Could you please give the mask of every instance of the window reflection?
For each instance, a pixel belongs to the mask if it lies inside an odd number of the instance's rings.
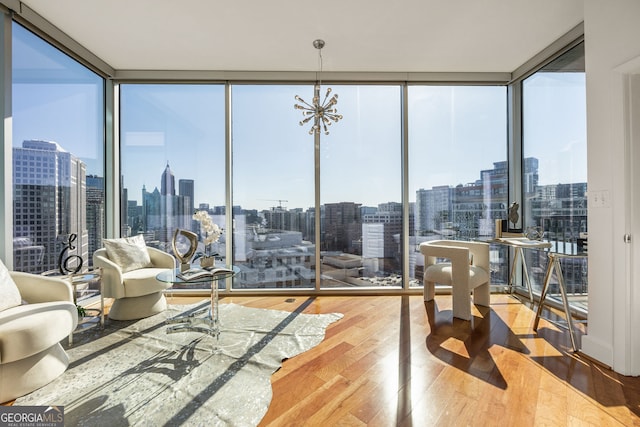
[[[410,273],[411,285],[420,287],[424,260],[418,249],[420,242],[441,239],[455,239],[466,240],[490,238],[494,235],[495,219],[506,218],[508,194],[508,167],[506,159],[507,137],[506,108],[506,88],[493,86],[409,86],[409,193],[415,214],[415,219],[410,238]],[[508,268],[507,253],[505,247],[491,247],[491,279],[493,284],[506,283]]]
[[[12,50],[13,172],[14,270],[35,273],[59,270],[61,253],[73,256],[67,266],[71,269],[91,266],[93,251],[100,247],[104,229],[104,80],[100,77],[16,23],[12,23]],[[72,248],[67,248],[71,234],[76,236]]]
[[[381,86],[338,86],[333,89],[340,94],[339,110],[344,119],[332,127],[330,135],[321,135],[321,261],[322,287],[363,287],[402,286],[402,191],[401,181],[402,151],[401,88],[397,86]]]
[[[191,231],[198,235],[198,253],[217,253],[224,261],[227,230],[225,222],[224,99],[224,85],[170,85],[122,84],[121,89],[121,144],[122,226],[121,235],[126,236],[143,234],[147,245],[173,253],[172,240],[176,228]],[[225,231],[217,242],[205,247],[203,230],[193,216],[196,210],[205,211],[212,221]]]
[[[586,97],[584,63],[584,43],[580,43],[532,75],[522,83],[523,97],[523,154],[535,164],[535,173],[523,176],[525,227],[541,227],[545,238],[553,243],[559,250],[575,253],[586,236],[587,226]],[[569,293],[587,294],[587,258],[561,259],[563,272]],[[547,260],[544,253],[537,251],[527,251],[527,264],[534,267],[531,276],[533,288],[539,292],[542,287]]]
[[[310,86],[268,85],[234,85],[233,89],[233,198],[234,238],[233,250],[234,264],[240,267],[240,271],[234,279],[233,287],[248,289],[263,288],[315,288],[315,250],[314,165],[313,138],[308,133],[308,129],[299,127],[300,113],[293,108],[295,95],[303,94]]]

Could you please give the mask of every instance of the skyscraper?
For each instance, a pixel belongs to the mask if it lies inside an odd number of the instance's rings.
[[[169,195],[176,195],[175,188],[175,178],[169,166],[168,161],[166,167],[162,175],[161,182],[161,189],[160,193],[162,196]]]
[[[355,244],[361,240],[362,236],[362,221],[360,208],[362,204],[350,202],[343,202],[339,203],[328,203],[324,205],[325,213],[324,220],[324,235],[322,238],[323,250],[336,251],[340,251],[348,253],[354,253],[355,249]]]
[[[37,273],[58,268],[58,259],[63,247],[63,242],[71,233],[76,234],[75,249],[65,255],[77,255],[81,257],[85,265],[88,264],[89,244],[86,215],[86,164],[60,147],[56,142],[37,140],[25,140],[21,147],[13,147],[14,217],[14,237],[26,244],[14,245],[14,268],[19,271]],[[68,267],[74,267],[76,263],[70,263]]]
[[[194,179],[181,179],[178,181],[179,189],[179,197],[178,195],[179,203],[178,209],[179,221],[179,227],[188,230],[193,230],[195,226],[192,217],[194,210]]]
[[[104,178],[89,174],[86,178],[86,194],[88,242],[88,253],[92,254],[98,249],[102,247],[102,241],[105,228],[104,195]],[[92,265],[92,256],[88,256],[88,265]]]

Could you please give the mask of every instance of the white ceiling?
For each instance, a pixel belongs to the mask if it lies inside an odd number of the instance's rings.
[[[313,39],[322,38],[327,43],[322,51],[324,71],[433,72],[511,72],[578,24],[583,20],[583,0],[307,0],[55,0],[23,0],[25,4],[116,70],[205,70],[228,71],[319,71],[318,51],[312,46]]]

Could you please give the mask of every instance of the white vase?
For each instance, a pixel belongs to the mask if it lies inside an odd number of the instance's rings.
[[[203,268],[210,268],[214,266],[215,264],[215,257],[213,256],[202,256],[200,259],[200,266]]]

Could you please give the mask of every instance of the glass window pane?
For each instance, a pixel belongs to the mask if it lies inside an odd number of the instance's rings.
[[[506,98],[506,88],[489,86],[410,86],[408,103],[409,139],[409,193],[415,216],[410,238],[410,260],[411,286],[422,286],[424,259],[419,250],[419,244],[424,241],[442,239],[466,240],[493,237],[495,218],[505,218],[508,193]],[[507,253],[504,248],[491,246],[492,283],[505,283],[508,271]]]
[[[242,269],[234,279],[234,288],[311,288],[315,286],[314,187],[314,155],[313,138],[297,124],[301,121],[300,111],[293,108],[295,95],[309,93],[310,86],[268,85],[236,85],[232,87],[233,147],[233,173],[234,263]]]
[[[147,244],[173,254],[171,242],[176,228],[198,233],[198,253],[216,253],[224,259],[225,251],[226,230],[217,242],[205,247],[205,236],[199,222],[193,219],[195,210],[203,210],[221,229],[226,229],[225,218],[225,98],[223,85],[172,84],[150,85],[121,84],[121,169],[123,210],[123,236],[143,234]],[[178,251],[183,254],[187,250],[178,244]]]
[[[14,270],[39,273],[51,270],[58,271],[61,259],[69,270],[92,265],[92,253],[101,246],[104,229],[104,80],[97,75],[16,23],[12,27],[12,104],[13,116]]]
[[[523,181],[524,201],[523,212],[526,227],[538,227],[544,232],[544,236],[561,250],[576,252],[587,232],[587,159],[586,128],[586,96],[584,62],[584,44],[581,43],[528,78],[523,83],[523,140],[524,172]],[[587,262],[585,258],[562,261],[564,276],[569,292],[587,294]],[[534,290],[539,292],[542,285],[547,262],[545,254],[527,250],[527,261]]]
[[[402,151],[401,88],[397,86],[339,86],[333,87],[334,92],[339,94],[338,110],[345,118],[329,128],[330,135],[320,134],[321,202],[322,206],[321,231],[322,287],[402,286],[402,186],[401,179]],[[309,136],[302,142],[311,146],[315,140]]]

